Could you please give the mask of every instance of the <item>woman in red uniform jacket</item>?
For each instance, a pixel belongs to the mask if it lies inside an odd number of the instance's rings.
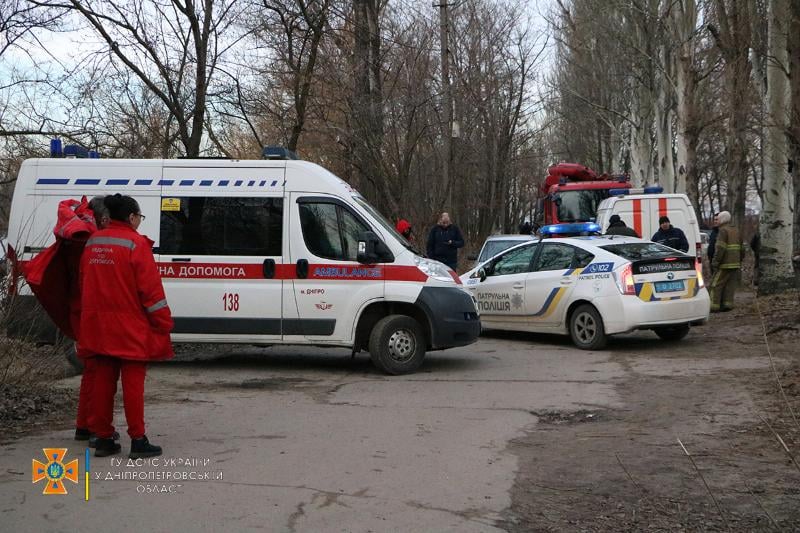
[[[113,412],[117,381],[121,375],[124,398],[124,407],[131,444],[130,458],[137,458],[161,455],[161,448],[149,443],[145,433],[143,398],[147,361],[172,358],[173,352],[169,336],[173,323],[161,280],[152,252],[153,241],[138,233],[137,229],[144,218],[134,198],[117,194],[106,197],[105,202],[111,220],[108,227],[93,234],[86,244],[81,263],[81,298],[80,331],[78,337],[78,351],[81,356],[94,359],[95,373],[92,431],[97,437],[95,456],[102,457],[118,453],[122,447],[113,440]]]

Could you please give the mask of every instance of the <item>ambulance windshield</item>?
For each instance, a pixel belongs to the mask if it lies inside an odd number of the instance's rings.
[[[360,195],[353,195],[353,199],[362,207],[388,232],[395,237],[395,239],[411,251],[417,255],[423,255],[400,234],[391,223]]]

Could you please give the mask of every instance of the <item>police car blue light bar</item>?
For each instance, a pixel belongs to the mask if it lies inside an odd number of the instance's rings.
[[[609,196],[621,196],[635,194],[659,194],[663,192],[663,188],[659,186],[648,186],[650,187],[638,188],[629,188],[609,189]]]
[[[540,230],[541,236],[550,236],[570,234],[572,235],[581,234],[599,233],[601,229],[599,224],[591,222],[586,223],[573,223],[557,224],[545,226]]]

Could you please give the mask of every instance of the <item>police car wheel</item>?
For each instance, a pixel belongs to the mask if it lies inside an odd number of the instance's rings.
[[[602,318],[597,310],[593,306],[586,304],[582,304],[571,314],[569,325],[569,330],[573,343],[579,348],[587,350],[594,350],[603,348],[607,341]]]
[[[369,342],[369,348],[373,364],[382,371],[392,375],[397,375],[409,373],[416,371],[422,363],[425,353],[426,343],[422,329],[416,320],[404,315],[389,315],[376,323],[371,332]]]
[[[666,327],[654,328],[654,332],[663,340],[668,341],[679,341],[688,335],[690,328],[688,324]]]

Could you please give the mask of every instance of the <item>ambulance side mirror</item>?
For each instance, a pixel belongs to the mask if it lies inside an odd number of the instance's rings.
[[[394,262],[394,257],[391,251],[374,232],[366,231],[359,236],[357,258],[357,262],[364,264],[370,264],[390,262]]]

